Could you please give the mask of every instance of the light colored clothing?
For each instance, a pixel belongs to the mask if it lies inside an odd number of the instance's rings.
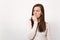
[[[48,23],[47,25],[46,23],[46,31],[44,32],[39,32],[38,29],[35,37],[34,40],[50,40],[49,27]],[[27,23],[27,34],[28,40],[32,39],[35,34],[37,26],[37,22],[34,22],[33,28],[32,29],[31,20],[28,20]],[[46,35],[47,33],[47,37]]]

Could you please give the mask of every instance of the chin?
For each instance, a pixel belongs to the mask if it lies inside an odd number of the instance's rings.
[[[37,19],[41,17],[39,16],[38,16]]]
[[[37,19],[39,18],[38,16]]]

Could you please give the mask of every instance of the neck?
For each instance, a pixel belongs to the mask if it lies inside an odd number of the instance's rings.
[[[40,18],[36,20],[38,20],[38,22],[40,22]]]

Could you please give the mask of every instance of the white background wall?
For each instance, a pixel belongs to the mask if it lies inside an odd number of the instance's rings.
[[[60,4],[59,6],[60,1],[58,0],[0,0],[0,40],[27,40],[25,33],[26,35],[26,25],[25,24],[26,20],[30,18],[31,16],[31,11],[34,4],[39,3],[43,4],[45,9],[45,16],[46,20],[45,18],[46,22],[48,22],[50,24],[51,28],[52,40],[60,40],[59,36],[60,38],[60,30],[59,32],[60,28]]]

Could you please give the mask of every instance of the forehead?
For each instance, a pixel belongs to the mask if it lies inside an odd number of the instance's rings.
[[[41,10],[41,7],[37,6],[33,8],[35,9],[33,10]]]

